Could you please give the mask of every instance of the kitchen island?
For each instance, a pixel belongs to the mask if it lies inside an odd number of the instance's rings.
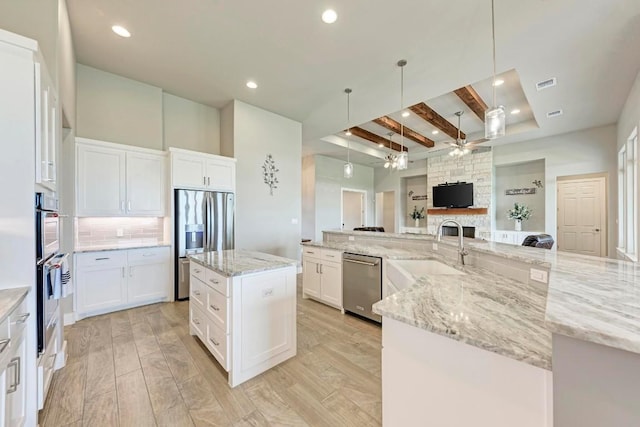
[[[411,283],[374,305],[374,311],[383,316],[383,416],[385,425],[422,425],[427,422],[437,425],[502,425],[561,426],[640,425],[640,412],[634,399],[640,392],[640,267],[632,263],[534,248],[465,239],[465,248],[469,250],[466,267],[459,266],[455,239],[435,242],[434,236],[362,232],[329,231],[317,245],[327,248],[383,256],[387,273],[395,259],[436,259],[462,271],[461,275],[415,275]]]
[[[286,360],[296,355],[296,261],[264,253],[239,250],[225,250],[199,254],[190,256],[191,287],[190,292],[190,334],[198,337],[220,364],[228,373],[229,386],[234,387]]]

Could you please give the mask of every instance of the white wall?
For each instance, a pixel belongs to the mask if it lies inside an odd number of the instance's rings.
[[[222,113],[223,121],[231,117],[233,121],[233,153],[237,161],[236,214],[236,248],[261,251],[298,260],[300,259],[301,219],[301,123],[289,119],[236,100],[233,104],[233,114]],[[279,171],[277,175],[279,183],[271,196],[268,186],[263,182],[262,166],[266,159],[267,154],[271,154]],[[228,123],[222,123],[224,129]]]
[[[58,86],[59,99],[62,105],[63,112],[66,122],[63,126],[71,128],[75,128],[76,120],[76,60],[69,19],[68,13],[65,0],[58,0],[58,29],[57,52]]]
[[[76,136],[148,148],[162,150],[163,146],[163,130],[162,89],[90,67],[77,64],[77,125]]]
[[[220,154],[220,110],[163,92],[163,125],[164,149],[175,147],[212,154]]]
[[[640,72],[639,72],[632,87],[619,118],[617,126],[617,149],[621,148],[635,127],[640,125]]]
[[[494,223],[497,230],[513,230],[515,221],[507,218],[507,212],[517,203],[523,204],[532,209],[532,215],[530,219],[522,222],[522,231],[545,231],[545,187],[539,188],[532,181],[537,180],[544,181],[544,159],[530,162],[520,163],[513,165],[496,166],[494,179],[495,209]],[[516,195],[505,195],[506,190],[516,188],[536,188],[536,194]]]
[[[314,156],[305,156],[302,160],[302,181],[301,185],[302,197],[301,203],[302,203],[301,219],[302,223],[301,231],[303,239],[317,240],[315,224],[316,224],[315,208],[316,208],[315,199],[315,163]]]
[[[605,172],[609,174],[608,181],[608,252],[610,257],[615,251],[614,245],[616,233],[615,223],[616,213],[617,186],[616,131],[616,125],[609,125],[525,142],[493,147],[493,158],[494,166],[506,165],[534,160],[544,159],[545,165],[545,232],[556,238],[557,223],[556,182],[558,176],[569,176]]]

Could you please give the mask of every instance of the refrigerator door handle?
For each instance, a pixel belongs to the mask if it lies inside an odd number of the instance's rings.
[[[213,201],[213,193],[207,193],[207,209],[206,216],[207,230],[208,228],[207,234],[207,238],[208,244],[207,249],[210,251],[215,250],[214,246],[215,242],[213,238],[214,236],[213,223],[213,213],[212,209]]]
[[[205,192],[203,198],[203,221],[204,227],[203,246],[203,250],[206,251],[208,250],[210,242],[209,236],[210,230],[209,232],[208,215],[208,205],[209,201],[208,197],[208,193]]]

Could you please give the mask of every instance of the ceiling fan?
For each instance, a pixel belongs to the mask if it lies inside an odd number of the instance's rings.
[[[461,138],[461,117],[464,113],[463,111],[459,111],[454,114],[458,117],[458,134],[456,140],[448,143],[452,148],[448,155],[453,156],[457,156],[459,157],[470,153],[475,147],[475,145],[488,141],[488,139],[484,138],[472,141],[468,141]]]

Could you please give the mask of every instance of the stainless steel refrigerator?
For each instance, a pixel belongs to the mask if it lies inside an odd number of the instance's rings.
[[[216,251],[234,248],[234,193],[200,191],[194,190],[177,190],[175,192],[175,225],[176,247],[176,260],[175,295],[176,299],[184,299],[189,297],[189,262],[188,255],[210,251]]]

